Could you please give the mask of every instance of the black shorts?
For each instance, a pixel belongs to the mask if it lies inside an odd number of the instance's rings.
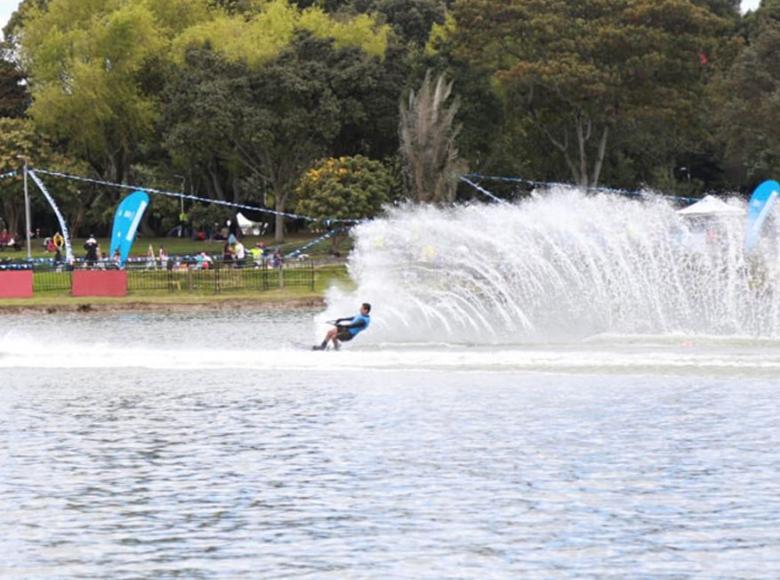
[[[343,342],[352,340],[353,336],[346,327],[337,327],[338,332],[335,338],[338,340]]]

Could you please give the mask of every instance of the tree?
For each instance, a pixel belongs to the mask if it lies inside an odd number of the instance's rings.
[[[24,116],[30,101],[30,96],[24,84],[25,78],[24,74],[11,62],[4,59],[0,59],[0,117],[12,117],[16,118]]]
[[[37,132],[32,122],[28,119],[0,118],[0,173],[17,170],[17,177],[0,180],[0,202],[4,219],[10,232],[23,233],[24,200],[21,168],[23,164],[22,158],[26,158],[30,167],[41,166],[65,172],[83,172],[85,168],[82,164],[57,152],[43,135]],[[69,224],[77,229],[89,208],[95,206],[96,195],[92,188],[78,186],[70,182],[57,188],[56,195],[57,201]],[[30,193],[34,224],[44,220],[53,223],[51,210],[41,195],[36,195],[36,189],[33,185]]]
[[[459,159],[456,140],[461,127],[454,122],[458,107],[458,102],[448,103],[452,92],[452,82],[447,82],[443,74],[438,76],[435,82],[431,82],[431,76],[428,72],[418,92],[411,91],[407,100],[401,102],[399,135],[401,156],[403,160],[407,186],[413,197],[420,202],[450,202],[454,200],[459,176],[465,171],[465,164]]]
[[[371,15],[362,14],[347,18],[333,18],[321,9],[313,6],[303,11],[286,0],[271,0],[257,3],[258,9],[252,13],[218,14],[213,18],[192,26],[173,42],[174,51],[182,56],[192,47],[208,46],[232,62],[242,61],[255,68],[277,57],[281,51],[291,44],[299,33],[304,32],[321,39],[330,39],[337,48],[358,48],[364,52],[381,58],[386,50],[389,27],[382,25]]]
[[[336,219],[361,219],[374,217],[381,209],[382,205],[390,200],[394,188],[391,172],[380,162],[359,155],[352,157],[345,157],[325,159],[304,173],[296,187],[296,213],[320,219],[322,224],[330,227],[329,221]],[[334,252],[343,234],[332,236]],[[340,227],[343,225],[334,223],[332,227]]]
[[[238,201],[235,188],[236,178],[240,171],[240,165],[234,145],[235,140],[234,121],[231,112],[235,107],[233,101],[238,97],[233,88],[247,72],[245,65],[231,62],[208,49],[192,49],[187,52],[185,62],[172,70],[160,95],[161,105],[160,129],[164,149],[169,155],[176,170],[188,174],[197,191],[205,191],[210,198]]]
[[[154,78],[149,69],[164,63],[170,47],[170,39],[210,15],[207,0],[141,0],[129,4],[103,0],[85,3],[80,0],[50,0],[45,9],[32,5],[25,13],[21,38],[21,61],[30,74],[33,103],[30,112],[37,125],[48,134],[67,142],[71,150],[88,161],[96,173],[112,181],[124,181],[144,142],[152,139],[157,115],[155,95],[144,84],[145,79]]]
[[[780,0],[765,1],[752,17],[749,45],[744,49],[728,72],[714,87],[719,105],[717,120],[720,135],[725,143],[727,162],[751,182],[775,176],[780,172],[780,142],[774,129],[780,124],[780,63],[777,57],[780,50]]]
[[[706,7],[690,0],[587,0],[580,2],[560,2],[556,0],[459,0],[452,11],[457,25],[452,34],[459,56],[476,66],[491,70],[505,102],[513,102],[527,122],[561,157],[573,180],[583,187],[596,186],[600,181],[611,135],[630,126],[693,123],[695,95],[702,91],[707,78],[706,63],[717,59],[721,35],[727,35],[733,26],[733,19],[719,17]]]
[[[361,83],[371,81],[376,60],[357,48],[336,48],[332,40],[320,39],[308,34],[301,34],[278,57],[258,67],[232,62],[210,52],[192,53],[185,66],[185,70],[166,91],[165,118],[169,120],[166,142],[174,157],[182,156],[203,165],[230,167],[233,173],[241,172],[250,179],[265,182],[276,211],[276,239],[283,240],[285,212],[296,181],[313,162],[327,154],[341,128],[368,115],[352,95],[361,92]]]
[[[377,12],[383,15],[401,41],[420,47],[424,46],[428,40],[433,24],[443,24],[445,13],[445,3],[441,0],[356,0],[355,5],[356,9],[362,12]]]

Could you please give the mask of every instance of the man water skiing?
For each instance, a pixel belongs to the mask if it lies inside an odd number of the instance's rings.
[[[371,305],[368,303],[362,303],[359,314],[350,318],[341,318],[332,322],[336,327],[328,331],[321,345],[313,347],[313,350],[326,350],[328,342],[332,341],[333,345],[337,351],[340,347],[340,342],[352,340],[355,336],[367,328],[370,323],[370,317]]]

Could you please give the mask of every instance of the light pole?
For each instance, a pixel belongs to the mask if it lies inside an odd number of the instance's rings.
[[[28,160],[26,157],[19,155],[18,158],[24,161],[23,175],[24,177],[24,190],[25,212],[26,241],[27,257],[30,261],[32,257],[31,246],[31,216],[29,195],[28,182]]]
[[[181,193],[180,200],[180,212],[178,221],[179,223],[179,228],[178,237],[184,237],[184,231],[183,233],[184,226],[181,219],[184,212],[184,193],[186,181],[186,177],[179,175],[173,175],[181,180],[181,184],[180,189]]]
[[[174,177],[180,178],[181,182],[180,190],[182,194],[180,197],[180,210],[182,214],[184,211],[184,194],[185,192],[186,176],[176,175]]]

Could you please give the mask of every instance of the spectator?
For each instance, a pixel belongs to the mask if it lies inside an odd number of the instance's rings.
[[[226,222],[226,228],[227,226],[229,236],[233,235],[234,239],[240,238],[241,232],[237,222],[233,222],[232,220],[228,219]]]
[[[233,249],[238,268],[243,268],[245,264],[246,255],[246,251],[245,247],[241,242],[237,240],[233,245]]]
[[[169,257],[164,247],[160,246],[158,255],[160,263],[160,268],[163,270],[167,269],[169,265]]]
[[[280,248],[276,248],[271,259],[271,266],[274,268],[282,268],[283,264],[283,258],[279,249]]]
[[[227,265],[233,262],[234,255],[233,248],[229,242],[226,242],[223,248],[223,263]]]
[[[199,254],[196,259],[197,263],[197,268],[203,270],[210,269],[213,262],[212,258],[204,251]]]
[[[188,216],[187,212],[183,211],[179,215],[179,237],[188,237],[189,216]]]
[[[252,257],[252,259],[256,267],[262,266],[265,252],[264,251],[264,246],[263,242],[258,242],[256,246],[250,249],[249,251]]]
[[[145,267],[147,270],[150,269],[156,270],[157,268],[154,249],[151,243],[148,246],[146,257],[146,265]]]
[[[92,268],[95,264],[98,258],[98,243],[93,234],[90,234],[89,238],[86,241],[82,247],[86,250],[85,259],[85,267]]]

